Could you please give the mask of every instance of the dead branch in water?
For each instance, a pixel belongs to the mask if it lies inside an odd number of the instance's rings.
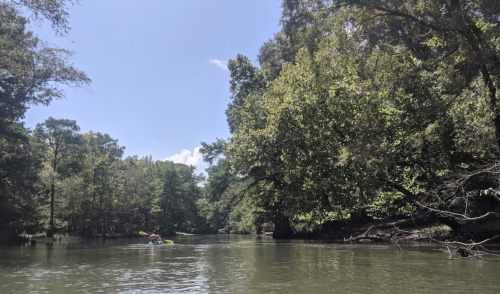
[[[475,242],[471,241],[470,243],[461,242],[457,241],[441,241],[431,238],[432,241],[442,244],[446,247],[449,254],[449,259],[458,259],[475,257],[476,258],[482,258],[482,256],[488,255],[500,257],[500,254],[493,250],[488,249],[482,245],[484,244],[497,239],[500,238],[500,235],[496,235],[496,236],[486,239],[480,242]],[[454,253],[457,253],[462,257],[458,258],[454,257]],[[451,251],[450,249],[451,248],[455,251]]]
[[[403,251],[398,242],[400,241],[400,236],[405,235],[418,235],[420,240],[422,235],[426,239],[436,243],[443,244],[446,248],[445,252],[449,253],[449,259],[480,258],[487,255],[500,257],[500,253],[496,251],[488,249],[482,245],[500,238],[500,235],[499,235],[477,242],[472,241],[468,243],[467,242],[451,241],[443,241],[435,239],[431,234],[421,231],[408,231],[397,228],[395,225],[391,233],[371,235],[368,233],[373,229],[378,227],[372,224],[364,233],[357,236],[352,236],[349,238],[344,238],[344,242],[357,242],[366,240],[370,241],[385,242],[389,242],[395,245],[399,251]],[[461,257],[454,257],[457,255]]]
[[[371,231],[375,226],[372,225],[370,228],[363,233],[359,235],[354,237],[352,236],[349,237],[351,238],[344,238],[344,242],[349,242],[365,240],[378,241],[386,241],[386,238],[380,237],[373,235],[368,235],[369,231]]]
[[[398,249],[399,251],[403,251],[398,242],[397,238],[393,238],[396,232],[396,230],[395,230],[390,234],[386,234],[368,235],[369,232],[374,228],[380,227],[378,226],[372,225],[372,226],[362,234],[354,237],[352,235],[349,239],[344,238],[344,242],[354,242],[364,240],[374,241],[381,242],[390,242],[395,245]]]

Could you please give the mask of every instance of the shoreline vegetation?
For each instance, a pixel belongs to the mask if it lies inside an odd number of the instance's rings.
[[[474,242],[464,236],[459,236],[448,226],[439,222],[436,218],[427,215],[408,218],[375,220],[364,223],[350,223],[345,221],[331,225],[322,232],[307,232],[304,226],[302,231],[296,230],[290,239],[305,240],[320,240],[341,243],[381,243],[392,244],[398,251],[403,251],[400,245],[424,242],[428,243],[439,244],[443,246],[443,252],[447,253],[449,259],[480,258],[487,255],[500,257],[500,251],[487,248],[488,245],[496,245],[500,243],[500,234],[478,242]],[[78,236],[71,236],[67,234],[57,234],[52,237],[47,237],[45,233],[31,235],[22,234],[10,239],[10,243],[6,238],[0,244],[7,245],[19,245],[28,243],[32,246],[39,244],[51,244],[55,242],[89,240]],[[272,238],[274,232],[268,231],[250,233],[245,231],[228,231],[221,230],[216,234],[234,234],[253,235],[257,237],[267,237]],[[117,234],[108,236],[104,239],[114,239],[125,238],[142,239],[139,235],[133,237]],[[194,233],[177,232],[167,237],[203,235]],[[95,240],[104,240],[101,238],[91,238]]]

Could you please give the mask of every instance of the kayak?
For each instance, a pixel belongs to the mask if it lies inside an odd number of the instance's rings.
[[[149,245],[154,245],[169,244],[173,244],[173,241],[171,240],[162,240],[160,241],[151,241],[150,240]]]

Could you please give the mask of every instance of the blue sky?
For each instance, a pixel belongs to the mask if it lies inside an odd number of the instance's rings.
[[[49,116],[76,120],[82,132],[94,131],[108,134],[126,148],[125,155],[152,156],[154,160],[171,160],[197,166],[200,173],[205,167],[196,149],[201,146],[200,142],[213,142],[217,138],[227,138],[229,134],[224,110],[230,101],[229,84],[229,71],[224,66],[229,59],[234,59],[238,53],[246,55],[257,65],[258,48],[279,30],[280,0],[253,0],[249,1],[229,0],[184,0],[180,1],[160,0],[139,1],[121,0],[86,0],[82,5],[70,7],[70,25],[72,29],[67,36],[57,38],[47,22],[31,27],[41,38],[56,46],[74,51],[73,65],[87,73],[92,80],[90,87],[85,89],[67,89],[65,99],[54,101],[48,107],[34,106],[26,112],[25,126],[32,129]]]

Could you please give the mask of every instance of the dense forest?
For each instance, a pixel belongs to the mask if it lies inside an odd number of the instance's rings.
[[[82,134],[74,120],[49,118],[32,130],[24,128],[23,116],[28,106],[49,103],[63,96],[60,86],[80,87],[90,83],[90,78],[67,62],[70,51],[49,47],[26,29],[27,19],[19,11],[30,11],[33,17],[50,21],[55,33],[68,34],[66,4],[79,1],[50,0],[46,6],[35,0],[0,2],[0,234],[6,236],[44,232],[49,236],[59,233],[85,237],[134,236],[140,230],[158,230],[164,234],[174,234],[179,231],[201,233],[229,232],[258,233],[272,230],[274,238],[288,238],[305,234],[339,237],[346,234],[345,228],[386,221],[409,220],[446,225],[453,237],[479,241],[500,236],[500,106],[498,101],[500,82],[500,1],[490,0],[282,0],[281,30],[259,48],[258,65],[253,65],[248,57],[239,55],[229,62],[231,102],[225,110],[231,137],[202,143],[204,160],[210,164],[207,181],[190,166],[136,157],[123,158],[123,147],[109,135],[93,132]]]

